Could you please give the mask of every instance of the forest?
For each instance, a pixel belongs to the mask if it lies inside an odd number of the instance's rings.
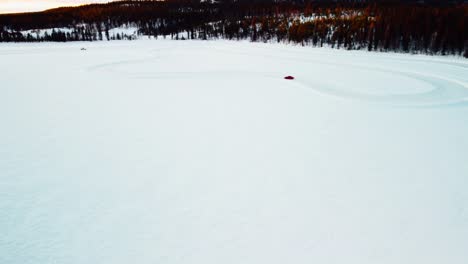
[[[193,39],[207,40],[212,39],[246,40],[264,42],[275,42],[296,43],[301,45],[320,46],[352,50],[361,49],[372,51],[392,51],[412,53],[451,55],[461,55],[468,58],[468,3],[464,1],[357,1],[257,0],[227,0],[215,1],[181,0],[154,1],[142,0],[132,0],[72,7],[57,8],[41,12],[0,15],[0,42],[76,41],[131,40],[141,37],[158,38],[168,38],[180,40]],[[124,32],[114,33],[113,28],[135,27],[138,35],[129,35]],[[44,32],[40,29],[51,29]]]

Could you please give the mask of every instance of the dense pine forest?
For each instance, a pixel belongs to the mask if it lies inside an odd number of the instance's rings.
[[[364,1],[238,0],[204,1],[194,0],[140,1],[134,0],[82,6],[52,9],[43,12],[0,15],[0,42],[75,41],[87,41],[133,39],[141,37],[152,38],[168,38],[181,40],[192,39],[222,39],[245,40],[268,42],[287,42],[315,46],[324,46],[347,49],[366,49],[370,51],[391,51],[445,55],[450,54],[468,56],[468,4],[464,1]],[[114,29],[135,27],[137,34],[126,34],[125,30],[119,32]]]

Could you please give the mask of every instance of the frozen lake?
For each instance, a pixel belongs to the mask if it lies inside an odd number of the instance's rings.
[[[467,59],[335,50],[283,45],[219,41],[141,41],[131,42],[0,44],[0,263],[16,264],[61,263],[219,264],[349,263],[364,264],[466,263],[468,259],[468,65]],[[286,75],[294,76],[295,80],[283,80]]]

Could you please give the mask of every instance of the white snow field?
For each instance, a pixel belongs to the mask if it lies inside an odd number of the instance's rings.
[[[367,264],[468,263],[468,61],[460,58],[334,50],[276,44],[218,41],[185,41],[142,40],[87,43],[0,44],[0,263],[11,264],[48,263],[230,264],[338,263]],[[286,75],[295,76],[295,81],[283,80]]]

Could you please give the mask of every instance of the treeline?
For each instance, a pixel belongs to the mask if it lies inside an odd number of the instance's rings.
[[[433,54],[454,54],[468,57],[468,4],[464,1],[378,1],[337,1],[265,0],[232,0],[210,1],[187,0],[145,1],[124,1],[75,7],[53,9],[43,12],[19,14],[0,15],[0,42],[67,41],[88,41],[122,39],[134,39],[138,36],[146,36],[179,39],[248,39],[254,41],[267,41],[290,42],[316,46],[328,46],[336,48],[407,52]],[[119,32],[116,28],[136,27],[136,35]]]

